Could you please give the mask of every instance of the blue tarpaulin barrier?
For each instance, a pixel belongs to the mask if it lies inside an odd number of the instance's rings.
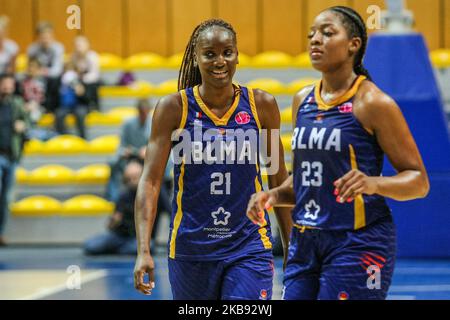
[[[423,199],[405,202],[390,200],[388,202],[393,212],[398,234],[398,257],[450,257],[450,137],[442,100],[429,58],[429,54],[422,35],[417,33],[401,35],[393,35],[380,33],[372,35],[369,39],[366,57],[364,62],[377,86],[392,97],[400,107],[407,121],[421,153],[430,178],[431,189],[429,195]],[[386,158],[383,172],[386,176],[396,174]]]

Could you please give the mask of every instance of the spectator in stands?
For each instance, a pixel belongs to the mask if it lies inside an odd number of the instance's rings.
[[[84,253],[93,255],[98,254],[136,254],[137,248],[134,220],[134,205],[137,187],[144,166],[138,161],[131,161],[127,166],[124,173],[124,181],[127,188],[121,194],[116,204],[115,211],[108,221],[108,233],[99,235],[87,240],[84,245]]]
[[[148,100],[144,99],[140,99],[137,104],[138,116],[130,119],[122,126],[120,146],[116,155],[110,163],[111,171],[110,179],[107,185],[105,197],[110,201],[116,202],[120,191],[122,173],[127,163],[132,159],[136,159],[143,161],[145,154],[146,147],[151,127],[151,120],[148,115],[152,108]]]
[[[36,139],[45,141],[55,136],[56,133],[47,129],[37,127],[37,124],[45,110],[43,105],[45,100],[45,86],[46,82],[40,71],[41,69],[41,63],[35,58],[33,58],[28,61],[27,71],[25,77],[21,82],[20,91],[25,103],[24,107],[29,116],[31,128],[28,131],[28,139]]]
[[[28,117],[23,105],[23,101],[21,97],[14,95],[15,89],[15,79],[12,74],[0,75],[0,169],[0,245],[5,245],[5,241],[3,238],[3,233],[9,206],[10,198],[10,193],[15,177],[15,169],[20,159],[29,123]]]
[[[67,62],[64,73],[61,79],[60,94],[60,98],[59,105],[55,112],[55,128],[58,133],[62,134],[66,134],[67,132],[65,124],[65,117],[69,114],[73,114],[75,117],[79,136],[85,139],[86,137],[85,122],[85,118],[88,111],[87,107],[84,103],[84,96],[86,91],[84,85],[81,83],[78,72],[72,62]]]
[[[42,66],[41,71],[46,80],[46,105],[47,111],[53,112],[57,108],[59,100],[59,90],[60,80],[64,67],[64,46],[54,39],[54,35],[53,26],[47,22],[40,22],[36,29],[37,41],[32,44],[28,49],[28,59],[37,58]]]
[[[90,45],[88,39],[84,36],[77,36],[74,41],[74,45],[75,49],[71,57],[71,61],[79,73],[81,82],[85,89],[84,100],[84,104],[87,105],[90,110],[94,109],[99,110],[98,95],[98,89],[100,81],[100,68],[99,57],[97,53],[90,49]]]
[[[14,41],[7,38],[7,34],[9,21],[9,18],[5,16],[0,16],[0,74],[14,74],[16,70],[16,59],[19,49],[18,45]]]

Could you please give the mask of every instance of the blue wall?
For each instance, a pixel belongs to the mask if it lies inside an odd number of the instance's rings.
[[[405,202],[387,201],[392,209],[398,232],[398,257],[450,257],[450,137],[446,118],[441,97],[429,58],[428,52],[422,35],[414,33],[406,35],[373,34],[369,39],[366,57],[364,62],[377,86],[392,97],[400,107],[407,121],[421,153],[430,178],[431,187],[429,195],[423,199]],[[394,175],[395,171],[386,158],[383,175]]]

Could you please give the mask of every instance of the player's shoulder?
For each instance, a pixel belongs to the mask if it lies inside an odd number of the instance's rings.
[[[365,80],[361,84],[353,100],[353,114],[365,128],[372,132],[380,123],[385,121],[386,118],[393,118],[399,111],[399,107],[391,97],[379,88],[372,81]]]
[[[274,96],[268,92],[264,90],[257,88],[248,88],[248,90],[252,90],[255,99],[255,103],[261,105],[272,105],[277,102],[276,101]]]
[[[314,88],[316,86],[313,84],[301,88],[299,91],[298,90],[294,96],[293,101],[298,105],[309,95]]]
[[[280,115],[278,105],[274,96],[268,92],[264,90],[256,88],[248,88],[248,90],[252,90],[253,92],[255,103],[257,113],[263,128],[271,128],[279,126],[279,121]]]
[[[176,110],[181,108],[182,106],[182,95],[180,90],[179,92],[178,92],[161,97],[157,103],[156,107],[161,109],[168,110]]]
[[[296,119],[296,115],[301,104],[305,99],[311,92],[313,89],[314,91],[315,84],[311,84],[302,88],[294,95],[291,108],[292,108],[292,118],[295,125]]]
[[[362,82],[355,96],[355,101],[358,103],[354,103],[356,108],[363,109],[368,112],[376,112],[383,111],[383,109],[389,108],[396,107],[395,101],[387,94],[383,91],[374,83],[371,81],[367,80]]]
[[[183,104],[182,97],[180,91],[172,94],[161,97],[157,103],[155,108],[154,117],[158,120],[165,123],[170,126],[171,125],[178,125],[182,117],[183,109]]]

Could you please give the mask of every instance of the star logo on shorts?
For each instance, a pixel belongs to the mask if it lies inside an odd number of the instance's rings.
[[[309,218],[313,220],[316,220],[320,211],[320,206],[316,204],[316,203],[312,198],[305,206],[306,213],[304,217],[307,218]]]
[[[214,225],[222,225],[226,226],[228,223],[228,219],[230,218],[231,214],[230,212],[224,211],[226,210],[222,207],[221,207],[216,211],[211,213],[211,215],[214,219]]]

